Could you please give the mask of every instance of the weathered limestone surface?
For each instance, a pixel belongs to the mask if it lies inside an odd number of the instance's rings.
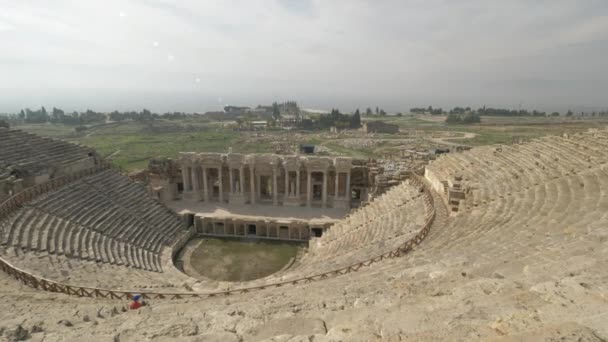
[[[204,341],[208,340],[325,341],[526,341],[544,340],[573,341],[604,341],[608,339],[608,270],[608,168],[608,131],[598,131],[564,138],[549,137],[518,145],[485,147],[440,157],[428,167],[427,175],[440,183],[457,184],[450,178],[457,177],[466,196],[458,203],[458,211],[449,216],[441,198],[447,196],[440,187],[434,195],[438,215],[427,238],[412,253],[343,276],[296,286],[286,286],[210,300],[183,299],[172,301],[156,301],[141,310],[113,313],[112,307],[128,303],[107,300],[83,299],[33,291],[0,272],[0,339],[10,340],[26,331],[33,340],[56,341],[68,340],[105,341]],[[355,231],[348,224],[321,238],[302,263],[287,271],[294,275],[326,257],[324,268],[352,256],[364,256],[375,248],[381,248],[386,226],[389,234],[417,219],[414,210],[398,210],[396,204],[411,199],[401,207],[415,209],[416,202],[405,183],[370,203],[369,208],[377,208],[377,214]],[[45,266],[51,263],[42,257],[37,262]],[[363,215],[365,207],[350,216]],[[29,256],[36,257],[33,251],[24,251]]]

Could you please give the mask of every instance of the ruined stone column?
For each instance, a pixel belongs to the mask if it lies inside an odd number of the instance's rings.
[[[283,169],[285,170],[285,185],[283,202],[285,202],[289,196],[290,195],[289,188],[289,172],[287,169]]]
[[[327,204],[327,189],[328,181],[327,183],[328,174],[327,170],[322,172],[323,174],[322,196],[322,207],[325,208],[326,208]]]
[[[312,178],[311,171],[307,169],[307,206],[310,207],[311,207],[312,201]]]
[[[241,195],[245,196],[244,195],[244,185],[245,187],[244,180],[244,168],[245,167],[241,166],[239,172],[239,182]]]
[[[335,185],[334,198],[336,198],[337,199],[339,195],[339,177],[340,173],[336,170],[335,175]]]
[[[200,188],[198,174],[196,166],[193,166],[191,169],[191,175],[193,191],[195,194],[195,200],[199,200],[200,198],[199,192]]]
[[[182,165],[182,172],[183,188],[183,192],[187,192],[188,190],[188,167],[184,165]]]
[[[349,204],[352,197],[350,187],[351,176],[351,172],[350,169],[347,173],[347,175],[345,187],[345,196],[348,201]]]
[[[278,191],[277,172],[277,167],[273,168],[273,184],[272,188],[273,194],[273,205],[277,206],[278,204]]]
[[[218,167],[219,188],[219,201],[222,202],[223,202],[223,189],[222,166]]]
[[[300,197],[300,173],[299,168],[296,172],[296,187],[295,192],[297,200],[298,205],[300,205],[301,198]]]
[[[253,166],[250,165],[250,188],[251,204],[255,204],[255,178]]]
[[[203,166],[202,168],[203,178],[203,189],[204,195],[203,193],[203,198],[205,202],[209,202],[208,179],[207,181],[207,168]]]
[[[262,191],[261,193],[262,188],[261,179],[261,175],[258,174],[256,177],[256,196],[260,198],[261,200],[262,196]]]
[[[229,193],[232,194],[235,192],[234,185],[233,174],[233,170],[231,166],[229,168],[229,180],[230,188]]]

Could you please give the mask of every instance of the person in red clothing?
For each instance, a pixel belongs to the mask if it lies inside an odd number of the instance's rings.
[[[136,294],[132,297],[133,301],[130,305],[130,309],[133,310],[139,309],[139,308],[143,306],[143,305],[139,300],[141,299],[141,295],[137,294]]]

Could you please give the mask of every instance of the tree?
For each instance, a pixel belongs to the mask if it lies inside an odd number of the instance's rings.
[[[355,114],[353,114],[351,119],[350,126],[351,128],[356,129],[361,127],[361,119],[360,114],[358,108],[355,112]]]
[[[560,115],[559,112],[553,112],[551,115],[551,116],[556,117]]]
[[[52,112],[52,117],[53,121],[58,122],[63,122],[63,118],[65,115],[64,111],[60,109],[53,107]]]
[[[573,116],[573,114],[572,110],[568,110],[568,112],[566,114],[567,117],[569,117]]]
[[[375,109],[375,114],[378,115],[379,113],[379,109],[377,105]]]
[[[479,123],[481,122],[481,118],[479,114],[468,112],[462,116],[462,123],[466,124]]]
[[[368,107],[366,110],[365,115],[368,116],[372,116],[373,114],[372,109]]]
[[[0,119],[0,127],[3,127],[9,129],[10,127],[9,123],[5,120]]]
[[[388,114],[382,109],[380,109],[379,115],[381,116],[385,116]]]
[[[277,102],[273,102],[272,105],[272,116],[275,121],[279,119],[280,117],[280,111],[279,106]]]
[[[135,116],[138,120],[143,121],[150,121],[154,120],[154,118],[150,110],[144,108],[140,114],[135,113]]]
[[[461,123],[462,121],[461,116],[457,114],[451,113],[450,115],[449,113],[445,121],[446,123],[451,124]]]
[[[447,118],[446,118],[445,122],[449,124],[468,124],[479,123],[481,122],[481,118],[479,114],[478,113],[468,112],[464,113],[466,114],[460,114],[452,113],[448,114]]]
[[[49,121],[49,117],[44,107],[43,107],[39,110],[34,111],[27,108],[25,110],[25,121],[29,123],[45,123]]]

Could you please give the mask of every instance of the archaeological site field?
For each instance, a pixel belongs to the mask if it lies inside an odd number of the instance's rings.
[[[608,0],[411,1],[329,0],[176,1],[172,0],[0,1],[0,342],[419,342],[608,342]]]
[[[57,124],[20,124],[0,129],[1,196],[0,223],[2,300],[9,309],[2,316],[2,335],[9,339],[82,340],[93,331],[95,339],[128,341],[146,339],[239,341],[293,338],[328,340],[493,340],[579,339],[599,342],[606,333],[606,218],[608,177],[606,171],[608,139],[603,118],[572,118],[488,117],[476,125],[449,125],[431,115],[409,115],[363,119],[363,129],[309,130],[272,128],[240,129],[235,123],[200,119],[107,122],[76,131],[73,126]],[[125,309],[134,295],[142,295],[147,305],[135,312]]]

